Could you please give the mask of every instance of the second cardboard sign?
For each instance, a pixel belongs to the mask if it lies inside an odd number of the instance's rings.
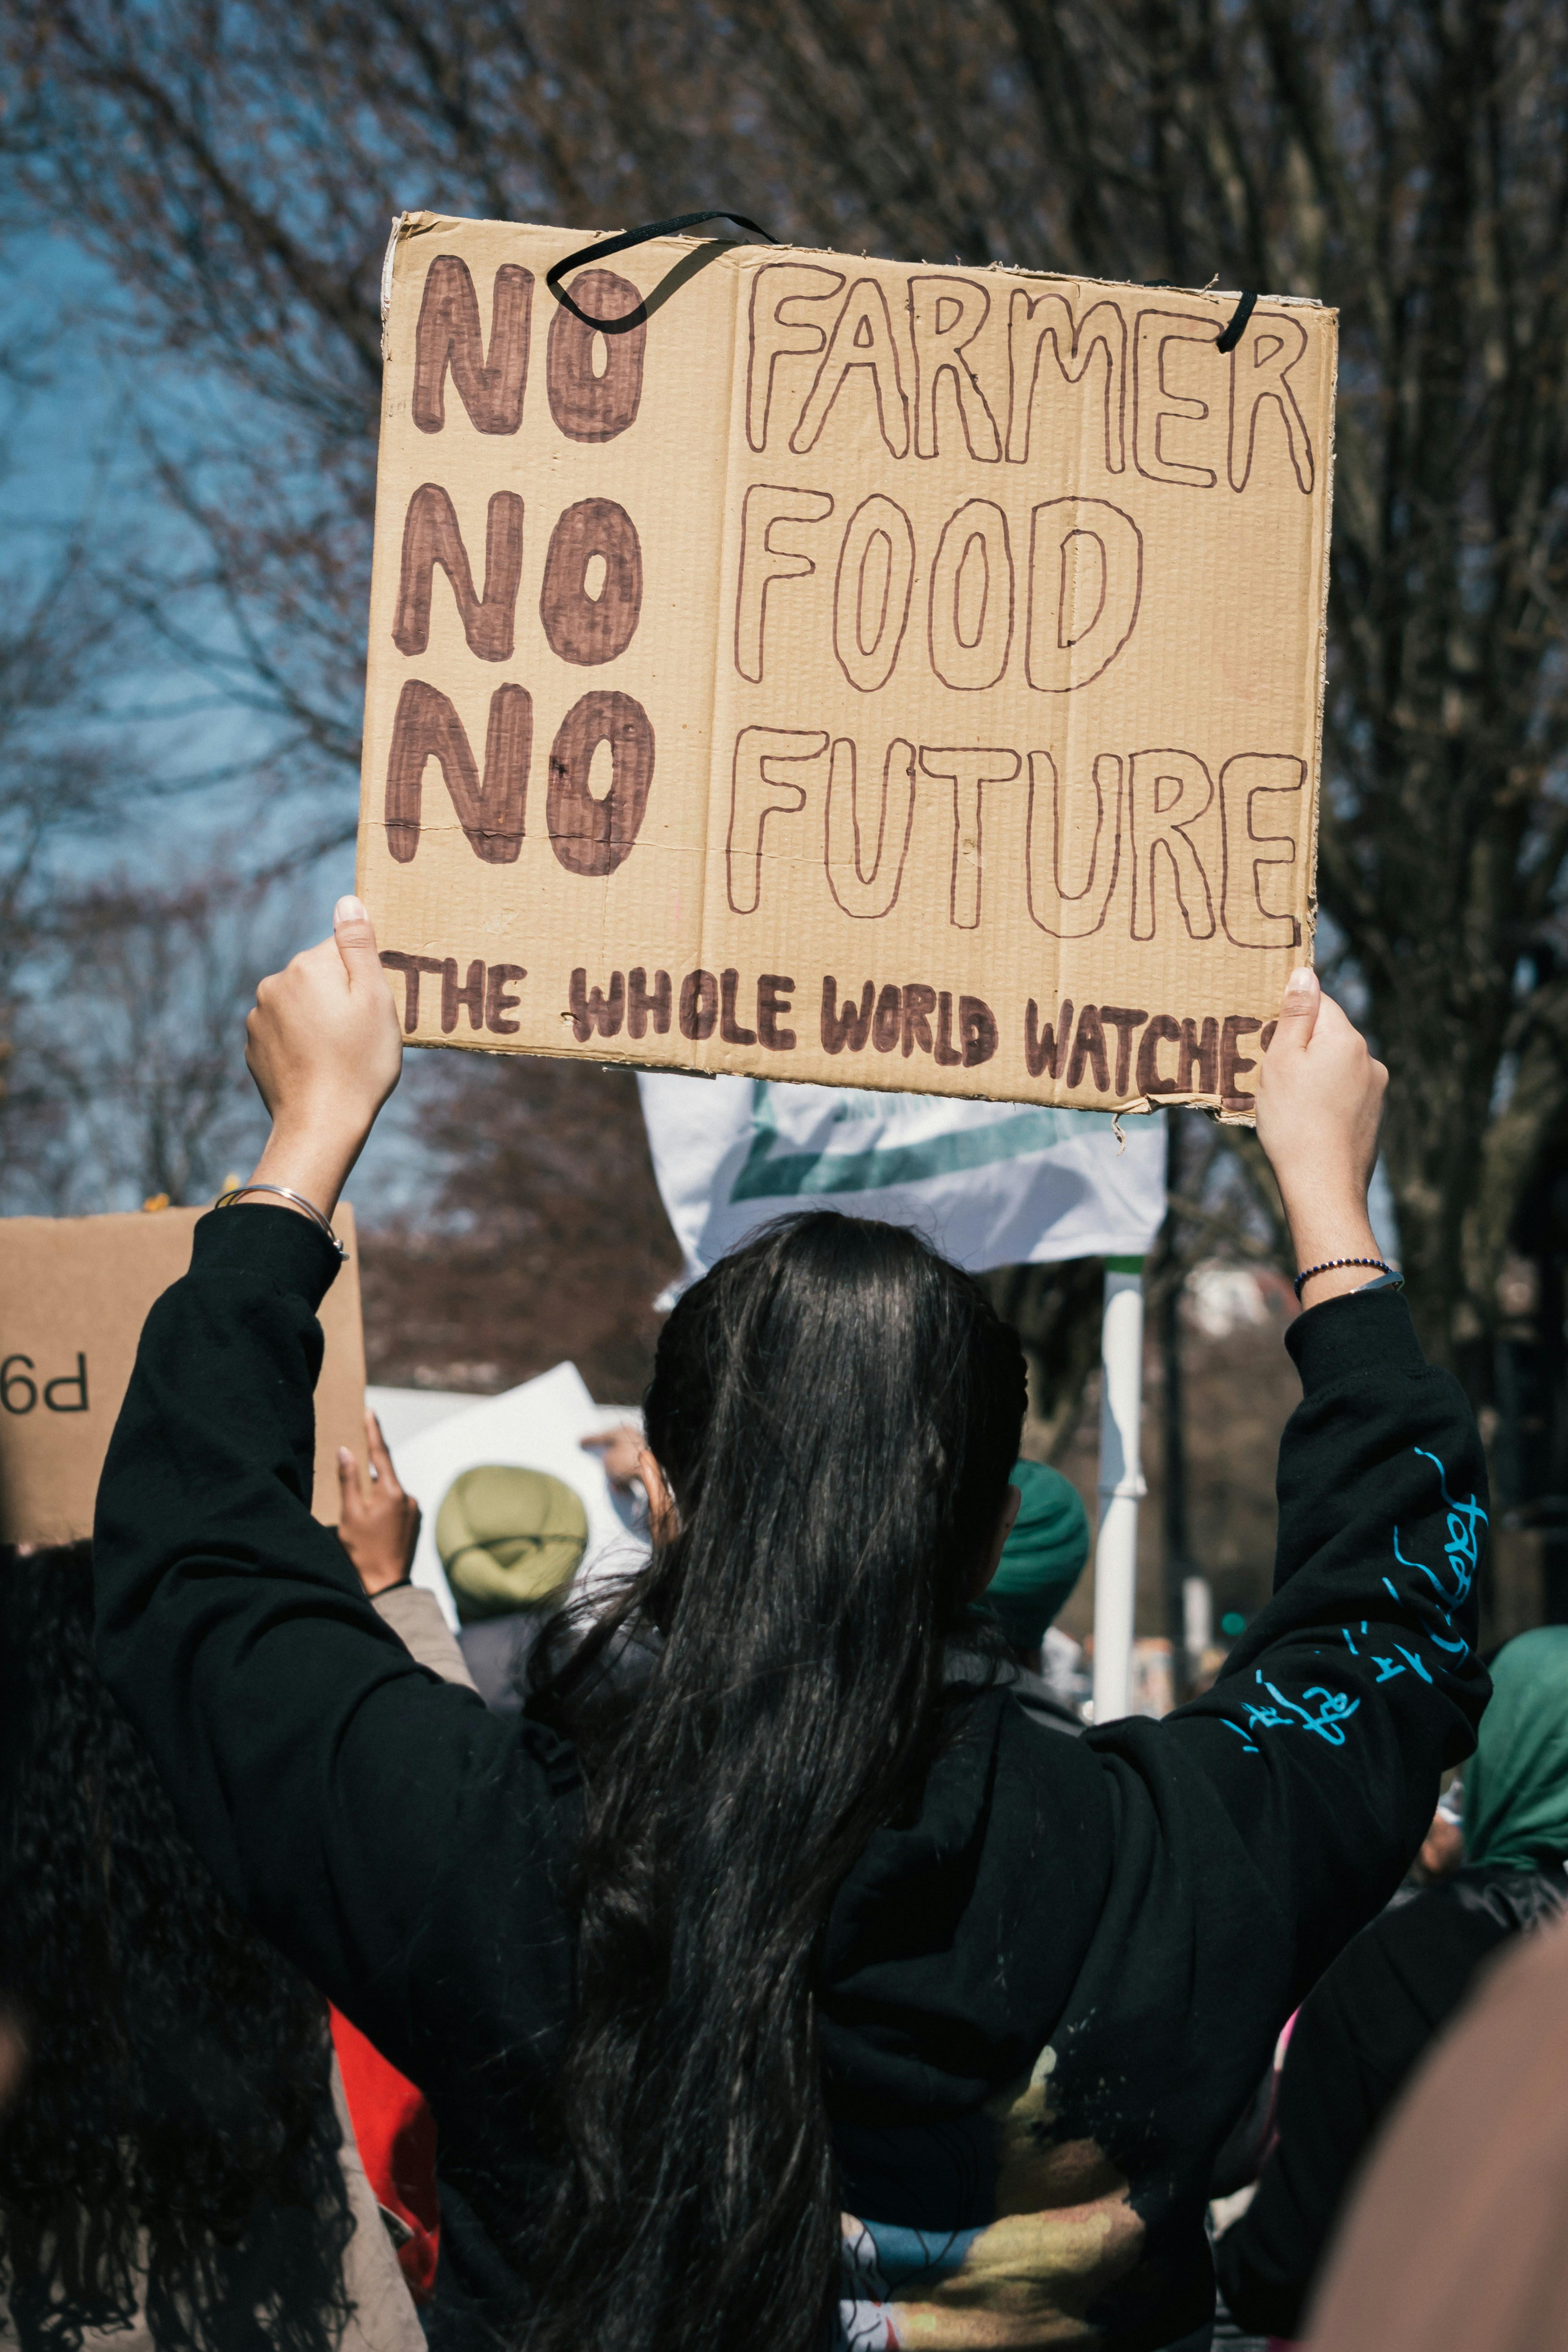
[[[99,1476],[132,1373],[145,1318],[159,1297],[189,1269],[195,1225],[206,1211],[172,1207],[158,1213],[64,1218],[0,1217],[0,1542],[62,1543],[91,1536]],[[354,1222],[349,1204],[339,1202],[335,1226],[349,1254],[319,1309],[325,1350],[317,1386],[313,1512],[328,1525],[339,1520],[338,1446],[346,1444],[365,1468],[363,1347]]]

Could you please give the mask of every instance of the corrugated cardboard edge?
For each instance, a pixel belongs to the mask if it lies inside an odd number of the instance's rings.
[[[1269,298],[1324,311],[1330,341],[1327,400],[1328,435],[1324,457],[1326,474],[1324,511],[1325,520],[1319,624],[1319,665],[1311,820],[1307,831],[1310,856],[1306,912],[1306,964],[1315,967],[1315,947],[1319,906],[1317,883],[1321,801],[1334,491],[1337,440],[1337,379],[1339,317],[1337,310],[1305,298]],[[1256,1129],[1256,1113],[1228,1113],[1205,1103],[1219,1124]]]
[[[1324,515],[1319,621],[1318,684],[1306,922],[1306,963],[1316,962],[1318,830],[1321,815],[1337,415],[1338,310],[1312,296],[1270,293],[1266,298],[1270,306],[1314,310],[1325,319],[1329,337]],[[382,353],[384,365],[390,360],[390,319],[396,251],[404,238],[450,226],[529,227],[563,236],[578,234],[553,223],[443,215],[419,209],[394,216],[384,257],[381,285]],[[542,1045],[528,1047],[528,1057],[597,1063],[603,1068],[647,1069],[710,1078],[734,1072],[662,1060],[648,1053],[616,1052],[607,1039],[595,1053]],[[1222,1125],[1255,1128],[1252,1112],[1227,1112],[1215,1097],[1193,1094],[1162,1096],[1157,1102],[1143,1095],[1091,1107],[1115,1118],[1149,1115],[1156,1108],[1201,1108]],[[998,274],[1089,288],[1127,289],[1131,281],[994,259],[975,274]],[[962,1096],[933,1095],[932,1098],[1039,1107],[1039,1097],[966,1088]],[[1211,286],[1161,289],[1224,308],[1241,299],[1241,289],[1223,289]],[[359,838],[373,820],[374,783],[368,769],[368,733],[362,759]],[[454,1044],[423,1038],[414,1041],[423,1049],[489,1054],[498,1058],[515,1058],[505,1049],[477,1043]],[[892,1071],[883,1079],[869,1067],[858,1075],[858,1090],[905,1093]],[[782,243],[768,247],[770,254],[844,259],[838,249]],[[693,249],[710,240],[670,234],[658,241]],[[608,227],[584,235],[584,247],[623,233]],[[767,1084],[816,1084],[821,1080],[795,1080],[768,1073]],[[384,379],[380,429],[385,431],[387,387]],[[923,259],[896,266],[917,268],[942,267]]]
[[[341,1200],[334,1213],[334,1226],[346,1255],[318,1311],[325,1344],[315,1395],[316,1436],[311,1511],[325,1525],[336,1527],[341,1515],[341,1493],[336,1459],[338,1445],[347,1445],[355,1455],[363,1475],[369,1467],[364,1432],[366,1372],[357,1226],[352,1204]]]

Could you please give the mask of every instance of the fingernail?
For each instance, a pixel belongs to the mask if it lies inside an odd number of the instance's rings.
[[[338,1452],[338,1458],[340,1465],[345,1466],[353,1463],[354,1458],[351,1450],[344,1446],[340,1445]]]
[[[1284,993],[1287,1000],[1306,998],[1311,994],[1314,983],[1314,976],[1310,967],[1302,967],[1293,971],[1288,981]]]
[[[337,925],[367,919],[366,909],[357,896],[349,895],[339,898],[334,912],[334,921]]]

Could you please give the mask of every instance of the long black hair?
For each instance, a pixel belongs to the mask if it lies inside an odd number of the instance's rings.
[[[127,2326],[143,2297],[146,2325],[161,2352],[326,2352],[349,2317],[342,2260],[353,2227],[342,2175],[324,2003],[232,1908],[182,1832],[146,1749],[102,1682],[93,1659],[90,1551],[83,1545],[22,1555],[0,1549],[0,2004],[26,2038],[21,2090],[0,2121],[0,2285],[22,2345],[74,2352],[86,2327]]]
[[[546,2130],[555,2195],[528,2263],[538,2300],[526,2338],[531,2352],[815,2352],[837,2293],[840,2208],[816,2040],[812,1975],[817,1939],[835,1890],[876,1826],[913,1801],[942,1734],[943,1658],[993,1536],[1019,1441],[1026,1389],[1019,1343],[965,1276],[905,1229],[819,1213],[784,1222],[734,1253],[685,1294],[662,1331],[646,1410],[647,1442],[671,1485],[679,1516],[643,1574],[575,1648],[541,1662],[531,1707],[575,1739],[587,1773],[586,1825],[575,1882],[578,2003]],[[630,1700],[612,1668],[640,1638],[653,1663]]]

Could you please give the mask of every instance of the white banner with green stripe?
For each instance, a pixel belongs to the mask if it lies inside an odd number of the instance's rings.
[[[1085,1256],[1142,1256],[1164,1216],[1165,1123],[1163,1114],[1123,1118],[1118,1130],[1111,1115],[733,1077],[707,1080],[676,1074],[643,1073],[638,1083],[657,1180],[692,1279],[757,1228],[791,1211],[819,1206],[913,1226],[968,1269]]]

